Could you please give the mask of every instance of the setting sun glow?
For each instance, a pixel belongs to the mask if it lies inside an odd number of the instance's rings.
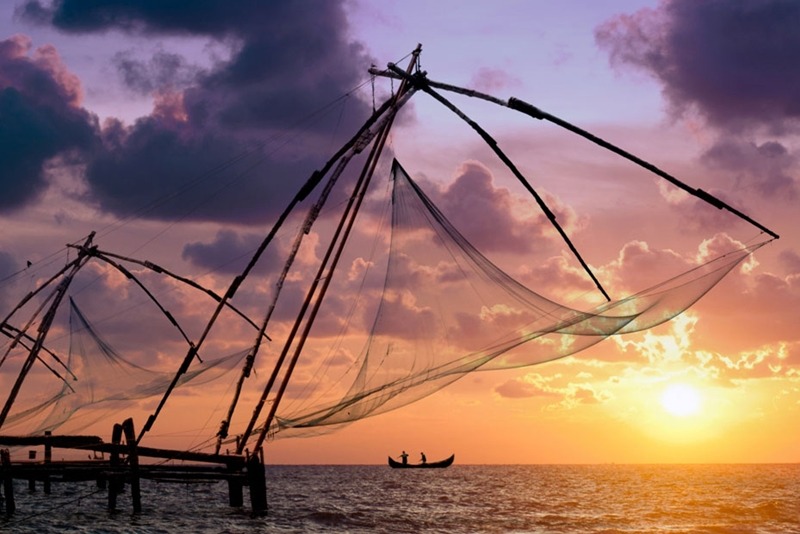
[[[672,384],[665,389],[660,398],[663,409],[674,416],[683,417],[694,415],[700,411],[701,405],[701,399],[699,394],[695,388],[685,384]]]

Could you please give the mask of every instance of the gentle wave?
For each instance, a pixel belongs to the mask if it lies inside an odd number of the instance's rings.
[[[497,532],[688,533],[800,533],[800,465],[597,465],[575,466],[456,466],[443,470],[393,470],[383,466],[271,466],[267,468],[269,512],[266,517],[252,517],[247,509],[228,508],[226,484],[168,484],[142,481],[143,513],[135,515],[130,512],[130,495],[120,495],[116,514],[106,511],[107,495],[90,483],[54,484],[51,496],[27,492],[27,484],[15,483],[17,514],[0,516],[0,529],[4,532],[92,532],[170,533],[179,531],[205,533],[235,532],[436,532],[493,533]]]

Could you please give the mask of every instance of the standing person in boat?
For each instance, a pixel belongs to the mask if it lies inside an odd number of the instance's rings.
[[[403,465],[407,465],[408,461],[408,456],[409,456],[404,449],[399,457],[401,460]]]
[[[422,464],[426,464],[427,462],[426,456],[425,456],[424,452],[421,452],[421,462]]]

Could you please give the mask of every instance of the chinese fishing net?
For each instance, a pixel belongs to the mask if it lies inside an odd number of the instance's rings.
[[[400,166],[396,161],[393,165],[391,245],[383,293],[367,344],[357,360],[351,386],[343,398],[281,414],[270,432],[278,437],[319,433],[336,426],[395,409],[433,393],[471,372],[529,366],[575,354],[613,335],[645,330],[671,319],[692,305],[764,242],[729,253],[639,293],[584,311],[564,306],[530,290],[497,267],[467,241]]]
[[[19,402],[20,410],[11,413],[3,428],[4,432],[13,432],[22,427],[25,434],[35,435],[58,429],[60,433],[73,433],[83,430],[113,414],[123,412],[138,401],[162,395],[174,376],[174,371],[156,371],[140,366],[126,358],[113,348],[70,298],[69,323],[70,330],[68,358],[63,369],[58,369],[62,379],[60,389],[34,403]],[[194,364],[179,380],[179,386],[190,383],[195,386],[205,384],[239,367],[247,351],[241,351],[230,355]]]

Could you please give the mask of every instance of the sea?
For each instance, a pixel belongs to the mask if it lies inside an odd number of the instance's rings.
[[[93,533],[285,533],[347,532],[356,533],[800,533],[800,464],[704,465],[455,465],[447,469],[399,470],[383,466],[266,466],[269,513],[255,518],[247,508],[229,508],[226,483],[167,483],[142,480],[143,512],[132,514],[130,494],[120,495],[116,513],[107,511],[107,494],[93,483],[54,483],[49,497],[40,488],[30,493],[26,482],[15,482],[16,514],[0,513],[0,533],[59,533],[70,532]]]

